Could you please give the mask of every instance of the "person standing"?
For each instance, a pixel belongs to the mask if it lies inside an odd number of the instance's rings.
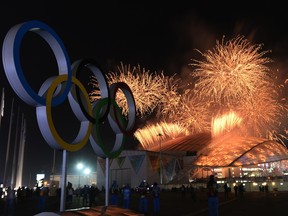
[[[234,189],[235,197],[239,196],[238,195],[238,188],[237,184],[234,185]]]
[[[83,185],[85,186],[83,187],[81,192],[83,199],[82,200],[82,204],[83,206],[87,206],[88,202],[89,187],[87,185]]]
[[[48,194],[47,195],[47,191],[46,188],[42,186],[39,191],[39,197],[38,204],[38,208],[40,212],[44,212],[46,207],[46,198]]]
[[[94,185],[91,185],[88,191],[89,197],[89,207],[93,207],[95,205],[95,201],[97,192],[96,189]]]
[[[196,193],[195,189],[192,184],[191,184],[189,188],[191,200],[194,202],[196,202]]]
[[[238,188],[240,198],[243,198],[244,196],[244,186],[242,182],[241,182]]]
[[[183,183],[180,189],[181,191],[181,197],[183,201],[185,199],[186,189],[185,185]]]
[[[227,182],[225,182],[224,185],[224,199],[227,200],[228,200],[229,194],[229,188]]]
[[[157,183],[158,182],[154,182],[152,190],[153,202],[153,215],[157,216],[158,214],[159,216],[160,210],[160,188]]]
[[[74,190],[71,183],[68,183],[68,185],[66,189],[67,193],[67,206],[70,207],[72,205],[73,199]]]
[[[130,199],[131,189],[129,184],[126,184],[125,187],[124,187],[122,192],[123,196],[123,208],[128,209],[130,208]]]
[[[218,196],[218,185],[214,178],[214,175],[210,175],[209,181],[207,183],[207,192],[208,200],[209,216],[218,216],[218,201],[219,203]]]
[[[110,190],[111,196],[111,205],[118,205],[118,200],[119,188],[116,180],[114,180]]]
[[[143,180],[140,184],[138,188],[139,191],[138,191],[140,195],[139,204],[139,212],[145,215],[147,215],[148,209],[148,205],[147,192],[147,188],[148,186],[146,180]]]
[[[15,213],[16,205],[15,194],[15,190],[10,186],[8,186],[7,190],[7,194],[5,202],[4,211],[4,215],[14,215]]]

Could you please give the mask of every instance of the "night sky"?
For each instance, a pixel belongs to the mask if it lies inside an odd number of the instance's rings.
[[[55,30],[62,40],[70,58],[71,63],[82,58],[90,57],[95,59],[101,66],[104,72],[115,71],[116,66],[121,62],[135,66],[139,65],[151,71],[164,71],[165,75],[181,74],[190,70],[188,65],[197,55],[195,48],[203,52],[214,47],[217,40],[221,40],[223,35],[229,39],[240,34],[258,44],[263,42],[265,50],[272,50],[270,56],[274,61],[274,66],[282,70],[284,74],[287,74],[286,64],[288,55],[288,17],[286,7],[275,1],[260,1],[251,5],[251,1],[227,2],[223,1],[203,2],[190,1],[176,4],[156,2],[152,3],[122,3],[122,1],[106,1],[100,4],[96,0],[89,3],[80,2],[66,4],[40,0],[34,3],[18,2],[0,3],[0,43],[2,44],[6,34],[13,25],[32,20],[38,20],[45,23]],[[0,71],[0,87],[5,89],[5,111],[1,122],[0,135],[0,182],[3,177],[7,145],[12,98],[14,98],[14,113],[11,137],[11,145],[7,178],[11,175],[13,155],[13,148],[15,140],[17,112],[23,113],[27,122],[27,129],[23,177],[23,181],[25,185],[34,183],[36,173],[45,173],[48,178],[52,169],[53,151],[42,137],[37,122],[35,109],[21,100],[14,92],[7,79],[2,65]],[[38,90],[43,81],[50,76],[57,75],[57,71],[53,57],[47,48],[38,40],[32,37],[23,42],[23,66],[26,78],[33,88]],[[67,163],[68,175],[76,172],[75,166],[78,161],[82,161],[95,170],[96,156],[89,143],[81,151],[68,153]],[[55,119],[61,134],[69,140],[77,130],[77,126],[64,106]],[[60,174],[62,153],[56,151],[56,173]],[[130,149],[137,148],[137,142],[131,138],[125,147]]]

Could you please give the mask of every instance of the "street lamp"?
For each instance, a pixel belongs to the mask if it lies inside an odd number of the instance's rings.
[[[159,148],[160,148],[159,153],[160,168],[160,185],[162,185],[162,179],[163,181],[162,176],[162,154],[161,141],[162,143],[161,137],[164,136],[160,133],[156,136],[159,136],[160,137]]]
[[[203,173],[204,169],[203,171],[204,166],[202,161],[202,180],[203,178]]]
[[[80,176],[81,178],[80,172],[83,168],[84,167],[83,163],[78,163],[76,167],[79,171],[79,175],[78,188],[80,188]]]
[[[87,185],[90,185],[88,179],[88,177],[90,181],[89,175],[91,172],[92,171],[88,168],[85,168],[84,171],[84,173],[87,177]]]
[[[202,153],[199,155],[201,156],[202,160],[202,178],[203,180],[203,175],[204,167],[203,158],[202,157],[206,157],[206,162],[205,166],[206,170],[206,178],[208,178],[208,155],[206,155]]]
[[[208,155],[203,155],[206,156],[206,175],[208,179]]]
[[[84,174],[89,175],[91,171],[89,168],[85,168],[84,173]]]

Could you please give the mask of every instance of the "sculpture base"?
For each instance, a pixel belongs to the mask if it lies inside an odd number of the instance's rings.
[[[109,207],[104,206],[100,206],[88,208],[81,208],[68,210],[59,214],[62,216],[74,216],[85,215],[90,216],[88,215],[98,216],[96,215],[103,216],[144,216],[144,214],[140,214],[132,210],[128,209],[126,209],[111,205],[107,206]]]

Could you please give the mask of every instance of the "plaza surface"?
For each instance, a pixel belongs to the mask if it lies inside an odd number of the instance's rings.
[[[279,216],[286,215],[288,212],[287,208],[288,198],[288,192],[246,192],[243,197],[235,197],[233,193],[231,193],[229,198],[226,201],[223,194],[220,194],[219,215],[222,216],[231,216],[229,215],[238,216],[253,216],[257,215],[266,216]],[[208,216],[209,214],[206,200],[202,198],[193,203],[187,196],[183,201],[181,197],[175,197],[176,199],[168,201],[167,199],[166,204],[162,202],[165,200],[162,200],[160,216],[170,216],[174,215],[181,216]],[[121,211],[117,212],[114,208],[114,214],[109,214],[109,212],[105,215],[142,215],[134,212],[121,213]],[[84,212],[84,210],[82,215],[102,215],[97,213],[91,209],[90,214],[88,211]],[[81,215],[81,211],[77,213],[68,215]],[[151,211],[146,215],[153,215]],[[112,213],[114,207],[110,207],[112,208]],[[65,213],[62,215],[66,215]]]
[[[219,210],[219,216],[227,216],[231,215],[236,216],[253,216],[257,215],[266,216],[278,216],[287,215],[288,211],[287,207],[288,199],[288,192],[267,192],[269,193],[261,192],[246,192],[243,198],[237,197],[239,198],[226,202],[220,203]],[[209,216],[208,211],[203,209],[197,212],[185,215],[187,216],[191,216],[195,215],[200,216]]]
[[[281,192],[271,191],[267,193],[263,192],[245,192],[243,197],[235,196],[233,192],[230,193],[228,199],[224,199],[224,193],[219,193],[219,215],[222,216],[251,216],[259,215],[264,216],[268,215],[279,216],[286,215],[288,212],[287,208],[288,198],[288,191]],[[197,200],[193,201],[187,192],[184,198],[180,192],[169,192],[161,192],[161,205],[160,216],[208,216],[207,199],[205,195],[205,192],[197,191]],[[64,212],[59,213],[59,199],[55,197],[47,197],[45,209],[45,212],[52,212],[58,215],[65,216],[83,215],[109,215],[113,216],[124,215],[141,215],[138,211],[138,194],[132,194],[131,205],[131,209],[122,209],[121,206],[109,206],[104,214],[101,213],[104,202],[104,195],[101,193],[97,205],[91,208],[81,206],[82,202],[81,198],[74,197],[72,205]],[[13,214],[7,214],[14,216],[32,216],[40,213],[37,208],[38,204],[38,199],[32,199],[17,205]],[[152,216],[152,198],[149,196],[148,216]],[[46,215],[42,213],[41,215]]]

